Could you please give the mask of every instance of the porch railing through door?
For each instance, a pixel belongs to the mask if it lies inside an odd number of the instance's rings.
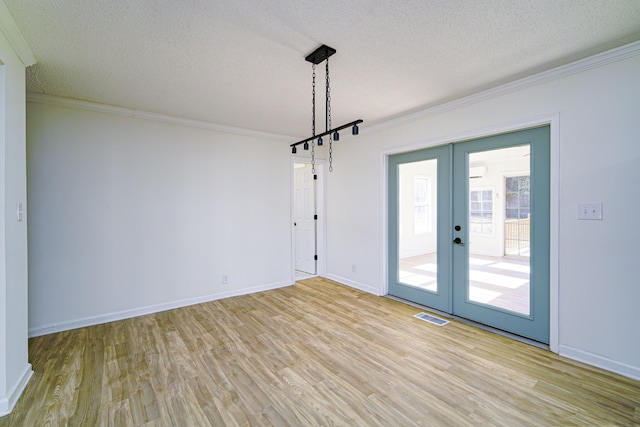
[[[529,257],[530,251],[530,218],[507,220],[505,222],[505,255]]]

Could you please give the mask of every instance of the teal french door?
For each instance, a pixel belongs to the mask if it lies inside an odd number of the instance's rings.
[[[545,126],[390,156],[388,166],[389,294],[544,343],[549,342],[549,208],[550,166],[549,127]]]

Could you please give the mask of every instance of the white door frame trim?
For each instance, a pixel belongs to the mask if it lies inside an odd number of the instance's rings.
[[[558,260],[559,250],[559,224],[560,146],[559,132],[560,118],[560,113],[554,113],[549,115],[541,116],[451,135],[402,146],[396,147],[381,151],[380,169],[383,184],[381,189],[382,211],[382,249],[381,253],[382,279],[379,295],[388,295],[388,216],[387,212],[388,194],[388,177],[387,173],[389,156],[396,154],[428,148],[510,132],[546,125],[550,125],[550,278],[550,324],[549,347],[552,352],[559,353],[559,264]]]

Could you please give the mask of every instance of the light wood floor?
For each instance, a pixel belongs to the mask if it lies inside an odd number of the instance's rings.
[[[411,317],[419,310],[401,303],[363,293],[327,280],[315,278],[282,289],[207,303],[146,316],[34,338],[30,342],[30,357],[35,373],[11,415],[0,419],[0,426],[84,425],[215,426],[322,425],[369,426],[454,425],[640,425],[640,382],[557,357],[552,353],[454,321],[441,328]]]

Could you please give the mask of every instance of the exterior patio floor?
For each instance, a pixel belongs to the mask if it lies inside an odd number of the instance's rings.
[[[471,254],[469,265],[469,274],[470,282],[468,298],[472,301],[490,305],[522,314],[529,315],[530,284],[529,280],[530,272],[529,259],[522,257],[494,257],[482,255]],[[437,285],[437,274],[436,253],[405,258],[400,260],[399,278],[401,283],[435,292]]]

